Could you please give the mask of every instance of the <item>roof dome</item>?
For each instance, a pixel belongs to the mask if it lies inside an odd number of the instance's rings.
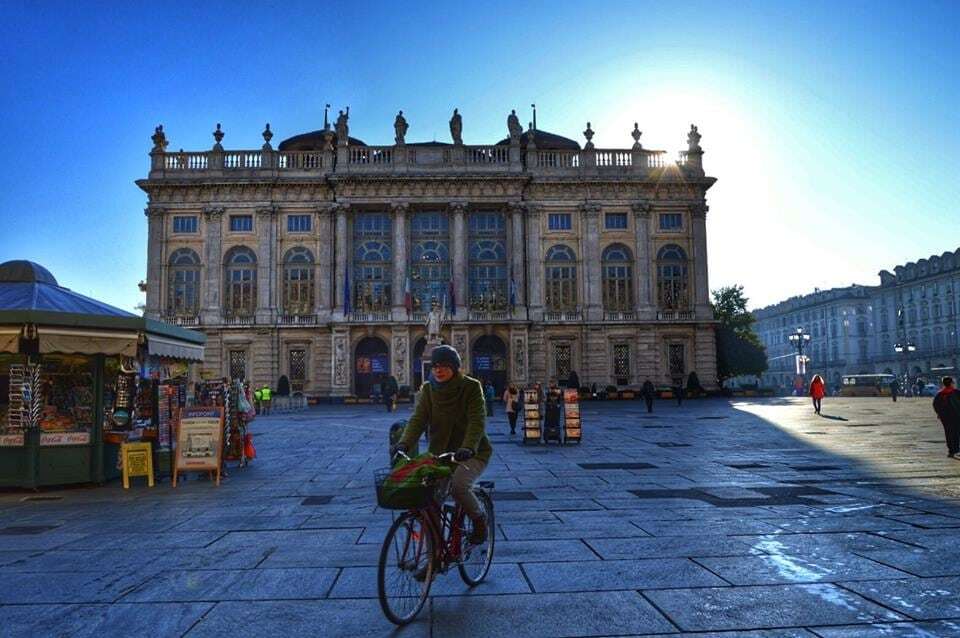
[[[37,263],[25,260],[12,260],[0,264],[0,282],[21,283],[41,283],[59,286],[58,282],[52,274],[45,268]]]
[[[545,150],[580,150],[580,145],[575,141],[537,128],[534,132],[534,138],[537,149]],[[529,130],[520,136],[520,144],[523,149],[527,147],[529,135]],[[506,138],[496,143],[497,146],[505,146],[510,144],[510,138]]]
[[[281,142],[278,147],[278,151],[319,151],[323,150],[324,144],[324,140],[323,136],[326,130],[322,129],[293,136]],[[348,137],[348,145],[366,146],[364,141],[352,137]],[[334,138],[333,142],[336,147],[338,141],[335,129],[327,129],[332,133]]]

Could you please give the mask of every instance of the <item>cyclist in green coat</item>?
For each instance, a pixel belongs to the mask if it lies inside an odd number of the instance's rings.
[[[429,452],[437,455],[453,451],[458,462],[451,480],[451,494],[474,523],[469,541],[476,545],[483,543],[487,536],[486,522],[479,502],[473,494],[473,484],[485,469],[492,454],[492,447],[485,431],[485,405],[483,387],[479,381],[460,373],[461,358],[455,349],[446,344],[434,348],[431,354],[432,373],[429,382],[423,386],[415,409],[396,448],[405,452],[417,443],[425,427],[429,425]]]

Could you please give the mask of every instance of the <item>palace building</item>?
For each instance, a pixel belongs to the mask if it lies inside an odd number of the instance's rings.
[[[706,192],[716,180],[703,172],[699,132],[691,125],[687,149],[676,160],[642,146],[637,124],[632,131],[633,145],[618,149],[595,149],[589,123],[584,144],[530,126],[525,132],[511,113],[505,140],[485,145],[464,145],[459,112],[450,121],[452,143],[407,141],[404,115],[396,116],[394,145],[371,146],[349,135],[347,111],[332,127],[291,137],[273,149],[269,124],[262,134],[265,142],[258,150],[225,150],[219,123],[210,151],[170,151],[162,125],[154,132],[149,177],[136,182],[147,193],[148,247],[146,315],[196,329],[207,335],[203,377],[239,377],[275,387],[284,374],[294,390],[310,396],[368,396],[386,375],[393,374],[401,385],[418,386],[428,313],[435,307],[443,313],[442,338],[461,352],[467,371],[502,388],[506,383],[565,382],[574,370],[582,385],[639,386],[647,378],[662,386],[695,371],[705,387],[716,387],[714,323],[709,304],[706,229]]]

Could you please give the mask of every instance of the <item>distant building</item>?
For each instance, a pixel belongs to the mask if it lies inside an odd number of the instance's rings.
[[[943,374],[957,372],[960,361],[960,249],[948,252],[895,267],[893,273],[883,269],[879,274],[880,286],[853,286],[822,291],[792,298],[753,312],[757,321],[754,328],[767,350],[769,370],[762,377],[763,386],[791,388],[796,370],[795,349],[787,337],[799,327],[812,336],[804,352],[810,359],[807,366],[808,376],[819,372],[832,387],[839,386],[842,374],[867,373],[893,373],[913,377],[922,376],[932,380]],[[904,345],[902,354],[895,351],[896,344]]]
[[[531,127],[526,133],[512,115],[507,139],[483,145],[463,145],[460,121],[450,123],[453,142],[406,142],[407,122],[398,114],[395,145],[372,146],[348,135],[347,114],[341,114],[336,126],[291,137],[273,150],[269,125],[259,150],[224,150],[219,124],[211,151],[170,151],[162,126],[154,133],[149,176],[136,182],[147,195],[148,252],[146,314],[204,332],[209,337],[202,374],[274,384],[285,374],[294,390],[313,396],[369,396],[386,375],[393,374],[401,385],[419,385],[427,314],[435,307],[444,314],[442,337],[461,352],[467,371],[496,385],[567,379],[574,370],[583,384],[638,386],[647,378],[664,385],[695,371],[705,386],[716,387],[715,341],[707,274],[706,193],[716,180],[704,174],[699,133],[691,126],[687,149],[678,160],[641,146],[639,129],[632,130],[633,147],[594,149],[589,123],[584,144]]]

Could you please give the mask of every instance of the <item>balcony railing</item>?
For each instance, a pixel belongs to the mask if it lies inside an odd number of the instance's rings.
[[[277,324],[287,326],[309,326],[316,325],[317,321],[317,316],[310,314],[286,314],[277,316]]]
[[[582,321],[583,316],[581,310],[566,310],[562,311],[544,311],[544,322],[573,322]]]
[[[636,320],[636,313],[632,311],[604,311],[604,321],[632,321]]]
[[[248,326],[255,325],[255,317],[252,315],[223,315],[223,325],[228,326]]]
[[[370,323],[375,322],[388,322],[392,320],[392,316],[390,311],[371,311],[367,312],[361,311],[355,311],[349,314],[349,321]]]
[[[495,310],[491,311],[485,310],[470,310],[468,314],[468,319],[471,321],[506,321],[511,319],[511,312],[508,310]]]
[[[164,322],[183,327],[192,327],[201,325],[200,319],[199,315],[166,315],[161,318]]]
[[[657,312],[657,319],[661,321],[687,321],[696,319],[695,311],[691,310],[662,310]]]

